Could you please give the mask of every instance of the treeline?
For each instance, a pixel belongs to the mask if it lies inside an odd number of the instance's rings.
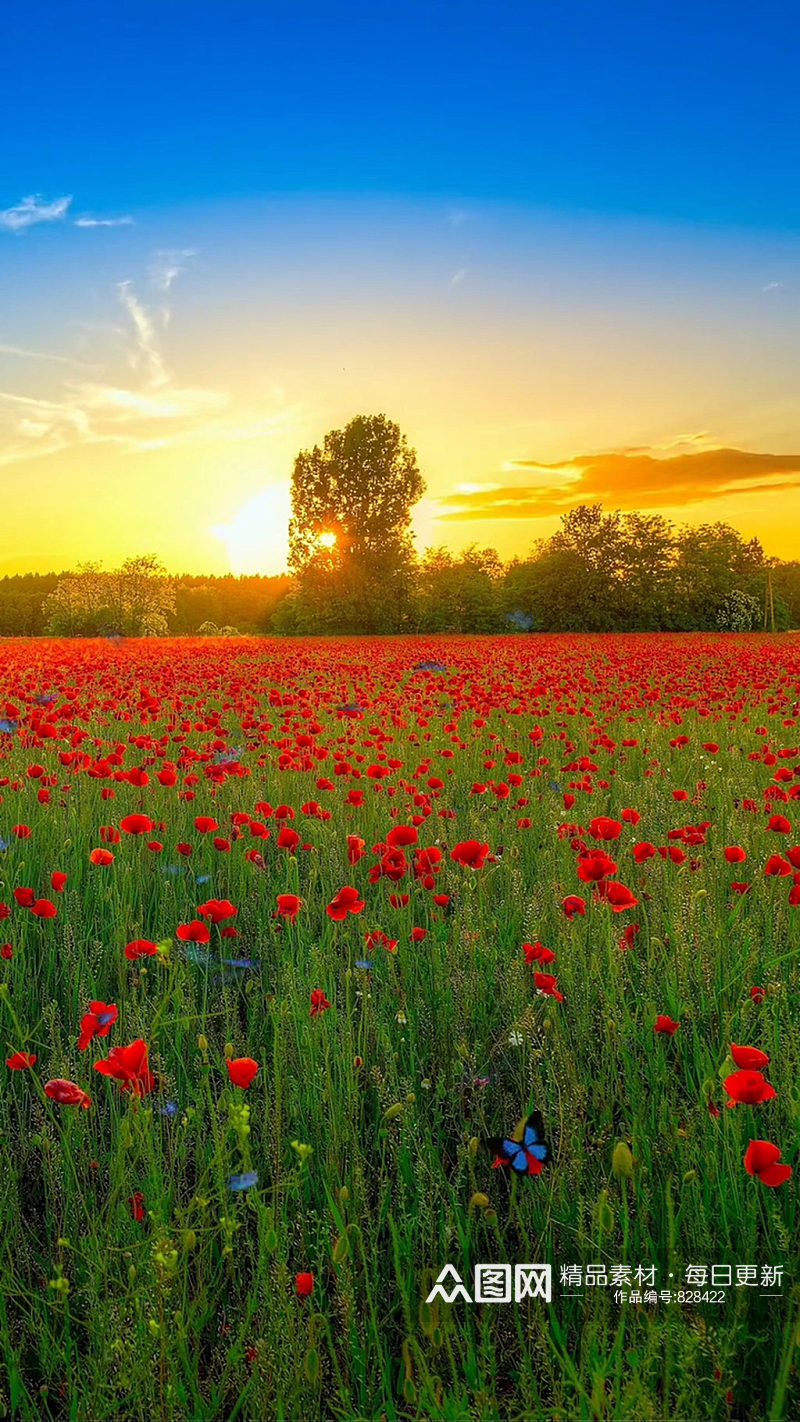
[[[458,555],[441,548],[428,551],[419,561],[395,552],[372,564],[318,557],[309,562],[275,612],[273,627],[288,633],[495,632],[510,631],[577,632],[726,630],[731,631],[800,628],[800,561],[782,562],[767,558],[757,538],[746,542],[736,530],[724,524],[679,528],[659,515],[608,513],[596,505],[579,507],[564,515],[556,535],[535,545],[529,556],[503,563],[494,551],[473,547]]]
[[[153,581],[160,582],[168,595],[165,612],[157,598],[145,593],[144,616],[165,617],[166,627],[158,626],[155,630],[177,635],[195,634],[202,626],[211,629],[234,628],[244,633],[262,634],[271,631],[272,614],[293,584],[288,576],[183,575],[175,578],[160,577],[156,566]],[[81,606],[79,601],[71,609],[56,605],[58,589],[83,576],[80,570],[76,573],[20,574],[0,578],[0,636],[82,635],[97,636],[114,634],[136,635],[146,631],[135,611],[110,604]]]
[[[434,548],[419,558],[399,548],[357,564],[330,551],[312,560],[299,576],[168,576],[153,558],[133,559],[112,574],[91,565],[66,573],[16,575],[0,578],[0,636],[192,635],[281,633],[290,635],[426,633],[677,631],[743,631],[800,628],[800,561],[768,560],[758,540],[745,541],[736,530],[722,523],[679,529],[658,515],[605,513],[600,506],[583,506],[565,515],[555,536],[536,545],[528,556],[504,563],[493,550],[473,547],[460,554]]]

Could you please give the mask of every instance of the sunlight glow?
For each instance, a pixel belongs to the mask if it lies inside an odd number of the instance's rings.
[[[238,575],[252,573],[275,574],[285,571],[288,552],[288,525],[291,514],[291,485],[288,479],[263,489],[242,506],[232,517],[228,523],[214,526],[212,532],[226,547],[232,572]]]

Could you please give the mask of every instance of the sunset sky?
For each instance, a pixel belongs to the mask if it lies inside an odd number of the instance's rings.
[[[132,553],[155,552],[173,572],[279,571],[284,567],[292,459],[355,414],[385,412],[409,435],[429,488],[414,517],[418,545],[493,546],[506,558],[556,529],[559,513],[581,502],[662,511],[677,522],[729,521],[781,557],[800,557],[800,220],[796,96],[800,41],[791,8],[784,4],[505,3],[225,3],[33,4],[5,13],[0,97],[0,572],[59,570],[91,558],[111,567]]]

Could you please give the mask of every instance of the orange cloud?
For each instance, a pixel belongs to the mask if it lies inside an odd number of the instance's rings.
[[[584,455],[549,465],[535,460],[514,461],[514,469],[535,469],[546,478],[540,483],[500,486],[487,485],[485,489],[446,497],[437,518],[445,522],[491,519],[539,518],[557,515],[577,505],[598,502],[621,509],[675,507],[748,492],[790,491],[800,485],[800,454],[765,454],[731,448],[707,448],[661,458],[640,450],[624,450]]]

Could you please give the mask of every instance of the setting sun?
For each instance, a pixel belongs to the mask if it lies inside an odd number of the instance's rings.
[[[332,549],[336,544],[337,540],[337,536],[332,530],[319,535],[318,542],[321,548]]]

